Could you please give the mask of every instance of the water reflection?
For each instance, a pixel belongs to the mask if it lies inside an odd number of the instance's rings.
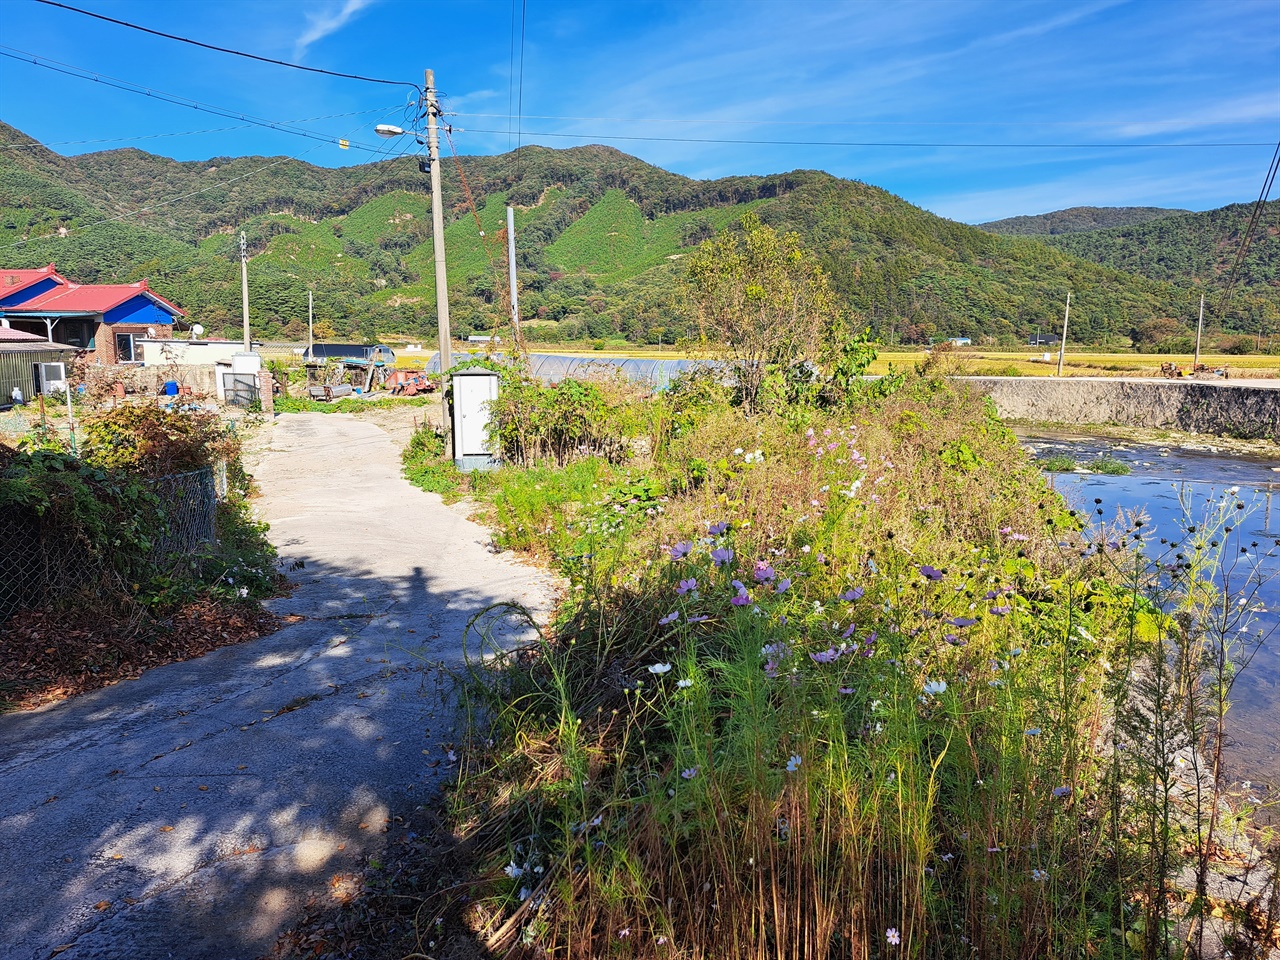
[[[1229,754],[1228,776],[1280,787],[1280,550],[1274,543],[1280,536],[1280,474],[1274,461],[1209,452],[1118,443],[1103,438],[1044,434],[1023,436],[1024,444],[1040,458],[1064,453],[1083,465],[1104,453],[1127,464],[1133,472],[1127,476],[1069,473],[1048,474],[1052,485],[1075,507],[1093,515],[1095,498],[1103,500],[1104,520],[1113,520],[1119,512],[1144,508],[1157,534],[1175,540],[1183,525],[1183,502],[1193,503],[1193,518],[1202,517],[1205,505],[1233,486],[1240,488],[1237,496],[1246,506],[1246,518],[1241,526],[1244,547],[1256,540],[1259,565],[1267,580],[1258,595],[1265,607],[1258,624],[1270,636],[1235,682],[1228,728],[1235,744]],[[1243,587],[1244,568],[1238,567],[1237,578]]]

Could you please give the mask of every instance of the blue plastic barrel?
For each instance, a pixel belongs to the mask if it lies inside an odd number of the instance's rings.
[[[164,383],[164,394],[168,396],[176,396],[178,393],[178,382],[170,380]]]

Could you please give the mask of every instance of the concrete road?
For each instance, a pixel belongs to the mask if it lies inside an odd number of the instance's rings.
[[[396,818],[432,796],[455,768],[446,755],[455,735],[448,668],[460,666],[463,628],[473,613],[495,602],[517,600],[545,614],[553,591],[548,576],[489,552],[487,532],[401,479],[397,452],[381,430],[344,415],[281,415],[256,471],[264,496],[260,509],[284,558],[304,561],[293,597],[273,602],[274,609],[306,618],[266,638],[153,670],[140,678],[32,713],[0,717],[0,957],[75,960],[238,960],[266,952],[311,893],[325,897],[330,879],[385,844]]]

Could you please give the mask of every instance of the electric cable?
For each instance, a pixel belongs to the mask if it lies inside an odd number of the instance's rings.
[[[803,140],[710,138],[591,134],[530,131],[530,136],[594,141],[620,141],[728,144],[760,146],[870,147],[905,148],[1064,149],[1119,149],[1226,148],[1244,148],[1269,147],[1273,142],[1208,142],[1186,143],[1088,142],[1080,143],[1058,142],[1039,143],[1029,142],[936,142],[910,141],[815,141]],[[455,127],[456,132],[488,134],[502,134],[500,130]]]
[[[1232,292],[1251,242],[1253,234],[1260,221],[1280,166],[1280,142],[1278,142],[1272,158],[1258,199],[1255,204],[1242,238],[1241,244],[1219,301],[1218,314],[1220,318]]]
[[[325,135],[288,124],[235,111],[146,87],[24,51],[0,44],[0,56],[36,66],[79,79],[103,84],[123,91],[234,120],[243,120],[253,125],[331,144],[338,143],[342,138]],[[381,148],[354,141],[348,141],[349,147],[369,153],[380,153]]]
[[[521,158],[523,111],[523,81],[525,42],[527,19],[527,0],[521,0],[521,20],[517,116],[516,169],[516,180],[520,180],[521,170]]]
[[[982,126],[1125,126],[1148,125],[1241,125],[1242,121],[1205,118],[1175,118],[1160,120],[1038,120],[1030,121],[1008,120],[969,120],[947,121],[923,120],[807,120],[684,118],[650,118],[548,115],[524,115],[524,119],[575,122],[608,122],[669,125],[674,124],[695,124],[741,126],[926,126],[949,127]],[[484,119],[511,119],[511,114],[491,113],[453,112],[453,116]]]
[[[148,134],[121,137],[54,141],[40,141],[33,139],[28,142],[18,142],[0,143],[0,149],[30,149],[40,147],[47,148],[55,146],[88,145],[114,143],[128,143],[159,139],[213,134],[254,128],[256,124],[247,123],[237,125],[199,130]],[[367,115],[383,112],[386,108],[380,107],[362,111],[325,115],[280,122],[292,124]]]
[[[51,0],[36,0],[36,2],[174,41],[192,45],[216,52],[232,55],[284,67],[338,78],[385,85],[408,86],[420,91],[416,84],[410,82],[369,77],[327,70],[266,57],[215,45],[145,27],[134,23],[110,17]]]
[[[58,235],[58,239],[93,228],[117,222],[179,202],[245,180],[262,172],[290,161],[296,161],[318,149],[319,144],[295,155],[278,157],[266,164],[244,174],[211,184],[191,192],[153,203],[149,203],[139,208],[70,229],[63,235]],[[1,249],[23,246],[29,243],[52,237],[52,234],[38,237],[30,237],[5,245]],[[401,154],[411,148],[411,143]],[[389,111],[384,116],[390,116]]]

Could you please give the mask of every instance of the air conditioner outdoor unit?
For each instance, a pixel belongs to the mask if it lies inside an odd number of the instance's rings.
[[[67,388],[65,363],[59,362],[51,363],[38,363],[34,365],[39,392],[45,395],[64,392]]]

